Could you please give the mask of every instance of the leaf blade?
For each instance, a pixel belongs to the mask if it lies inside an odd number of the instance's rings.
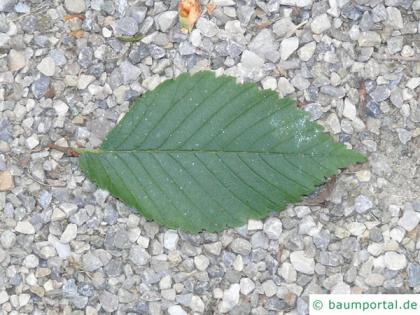
[[[309,121],[308,115],[294,106],[294,102],[289,100],[279,100],[277,94],[271,91],[259,91],[254,84],[237,85],[233,78],[224,76],[216,78],[212,72],[200,72],[194,75],[183,74],[174,80],[168,80],[138,100],[116,127],[109,133],[98,151],[82,153],[80,159],[81,168],[91,180],[142,213],[145,217],[172,228],[180,228],[192,232],[222,230],[226,227],[244,224],[250,218],[257,219],[265,217],[272,211],[283,209],[288,203],[299,201],[301,197],[310,193],[339,169],[353,163],[366,161],[360,153],[347,149],[344,145],[335,143],[316,123]]]

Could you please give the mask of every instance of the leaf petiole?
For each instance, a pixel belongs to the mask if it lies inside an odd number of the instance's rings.
[[[65,153],[67,156],[72,157],[78,157],[81,155],[79,154],[88,153],[101,153],[101,150],[96,149],[78,148],[65,147],[54,144],[50,144],[49,143],[48,148],[52,149]]]

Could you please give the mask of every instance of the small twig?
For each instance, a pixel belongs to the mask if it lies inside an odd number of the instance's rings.
[[[324,205],[325,205],[334,188],[337,181],[337,177],[333,176],[330,180],[330,181],[326,183],[323,189],[316,197],[312,199],[307,198],[309,199],[304,200],[297,205],[315,206]]]
[[[308,20],[304,21],[299,24],[292,30],[286,34],[285,39],[288,38],[296,33],[297,29],[298,30],[305,25],[308,21],[306,21]]]
[[[48,148],[52,149],[65,153],[67,156],[72,157],[79,157],[80,155],[77,151],[73,149],[68,147],[64,147],[57,145],[53,144],[49,144],[48,147]]]
[[[369,212],[378,222],[382,222],[381,221],[370,209]]]
[[[359,116],[363,118],[365,117],[366,111],[366,99],[367,93],[365,84],[363,80],[360,80],[359,83],[358,93],[359,95]]]
[[[55,187],[47,183],[45,183],[38,179],[33,176],[32,175],[29,170],[28,167],[24,166],[23,167],[23,171],[25,175],[35,182],[41,185],[49,187]],[[16,163],[20,165],[22,164],[16,157],[11,155],[7,155],[7,157],[14,161]],[[30,152],[35,152],[35,150],[34,150]]]
[[[41,180],[37,179],[33,176],[27,171],[24,171],[26,176],[28,177],[35,182],[41,185],[48,187],[55,187],[51,185],[43,182]]]
[[[38,8],[31,12],[25,13],[24,14],[19,16],[12,20],[12,22],[16,22],[21,19],[27,16],[32,15],[36,15],[45,11],[50,8],[50,3],[42,3]]]
[[[278,18],[264,22],[260,23],[261,24],[256,24],[254,27],[258,29],[262,29],[267,27],[273,24],[281,19],[282,19],[282,17],[278,17]]]

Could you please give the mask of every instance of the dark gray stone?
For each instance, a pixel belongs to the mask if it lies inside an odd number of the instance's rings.
[[[83,68],[87,68],[92,64],[93,60],[93,49],[90,47],[86,47],[82,48],[78,56],[78,61],[79,65],[83,67]]]
[[[31,89],[35,97],[35,98],[39,99],[43,97],[48,90],[49,89],[50,79],[49,77],[41,75],[41,77],[33,82]]]
[[[408,285],[413,288],[413,287],[420,286],[420,265],[416,263],[413,263],[408,265]]]
[[[379,104],[374,101],[371,100],[367,102],[366,107],[366,114],[369,116],[374,118],[378,118],[381,114],[381,112]]]

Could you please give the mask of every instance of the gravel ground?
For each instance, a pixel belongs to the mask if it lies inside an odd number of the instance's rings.
[[[419,178],[420,142],[420,0],[285,0],[253,1],[213,0],[217,8],[209,15],[203,2],[203,13],[191,35],[180,33],[175,1],[79,0],[30,1],[0,0],[0,314],[180,314],[307,314],[309,293],[420,293],[420,182]],[[127,110],[132,99],[178,73],[208,69],[235,76],[242,81],[252,81],[295,99],[338,140],[367,154],[370,162],[342,171],[325,205],[297,205],[262,221],[251,221],[245,226],[215,234],[190,235],[180,231],[168,230],[144,219],[88,181],[78,168],[78,160],[45,148],[49,143],[83,147],[97,147],[106,133]],[[146,34],[141,43],[123,43],[116,36]]]

